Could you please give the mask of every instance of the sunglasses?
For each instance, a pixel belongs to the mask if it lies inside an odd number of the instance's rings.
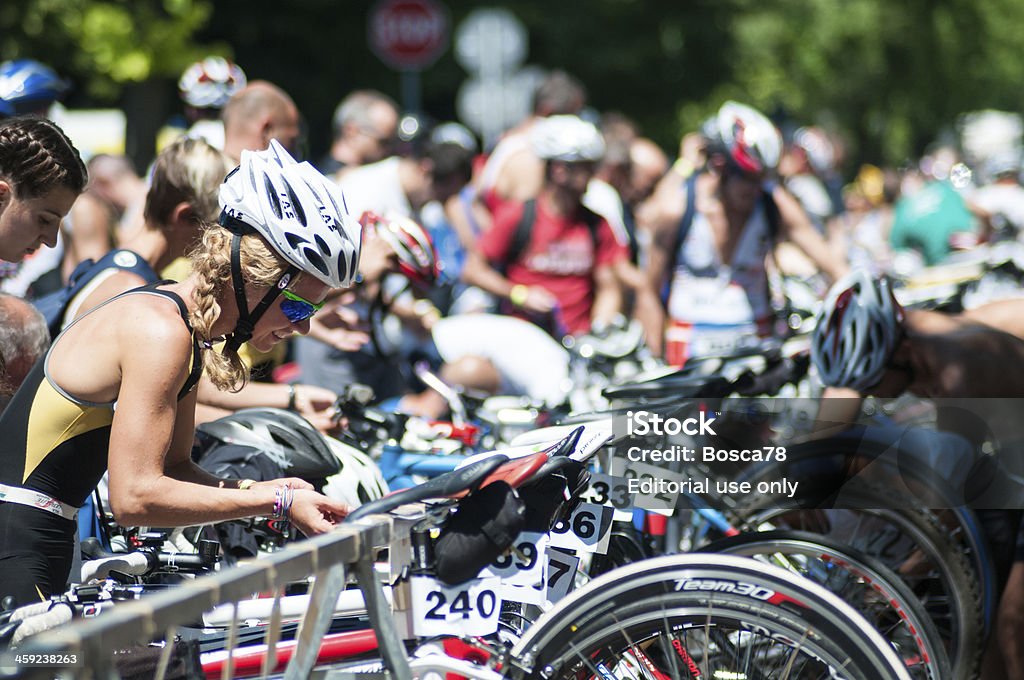
[[[287,289],[283,289],[280,294],[285,298],[280,301],[281,310],[289,321],[294,324],[302,323],[310,318],[324,306],[325,302],[317,303],[311,302]]]

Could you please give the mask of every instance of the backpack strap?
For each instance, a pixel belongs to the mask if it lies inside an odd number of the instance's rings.
[[[763,205],[770,238],[773,245],[777,243],[780,230],[781,216],[776,202],[772,193],[778,184],[771,182],[766,182],[763,187],[762,196],[761,200]]]
[[[512,237],[502,270],[502,274],[512,262],[516,262],[522,255],[529,243],[537,215],[536,199],[531,199],[523,202],[523,211]],[[584,221],[588,227],[594,246],[595,260],[599,242],[598,231],[603,217],[585,207],[582,212]]]
[[[769,296],[776,318],[788,318],[790,310],[790,301],[784,291],[781,271],[778,264],[776,249],[778,244],[781,226],[781,215],[773,193],[778,184],[774,182],[766,182],[763,186],[761,201],[767,225],[769,241],[768,246],[768,257],[772,266],[767,271],[768,276]]]
[[[152,283],[159,278],[146,261],[135,252],[125,249],[117,249],[109,252],[97,261],[85,260],[78,264],[69,278],[69,282],[65,287],[36,299],[32,302],[44,316],[52,338],[56,338],[61,331],[67,309],[76,296],[99,274],[110,269],[116,269],[135,273],[148,283]]]
[[[684,189],[686,197],[686,206],[677,232],[673,250],[673,269],[675,256],[678,252],[679,248],[686,238],[692,226],[696,213],[696,186],[697,178],[701,173],[697,172],[690,175],[686,180],[684,185]]]
[[[595,259],[599,241],[598,232],[601,223],[604,218],[600,215],[584,207],[583,210],[583,218],[590,232],[594,245]]]
[[[689,233],[696,215],[696,186],[697,178],[702,172],[693,172],[684,182],[683,189],[685,193],[686,205],[673,241],[673,244],[669,252],[669,260],[661,295],[663,304],[667,304],[671,277],[677,263],[679,250]]]
[[[523,203],[523,211],[512,237],[505,261],[503,269],[507,269],[508,265],[517,261],[523,253],[528,245],[536,218],[536,199],[530,199]]]

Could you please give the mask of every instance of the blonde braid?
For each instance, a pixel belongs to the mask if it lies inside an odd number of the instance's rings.
[[[223,311],[218,301],[226,289],[231,289],[232,281],[230,254],[233,234],[219,225],[209,225],[203,230],[201,241],[190,255],[194,274],[199,278],[193,296],[197,308],[190,314],[190,322],[201,339],[210,340],[211,329]],[[247,284],[267,289],[276,283],[287,269],[286,265],[267,245],[260,236],[247,235],[242,238],[240,250],[243,281]],[[236,351],[205,351],[203,357],[204,370],[217,389],[238,392],[249,379],[249,370]]]

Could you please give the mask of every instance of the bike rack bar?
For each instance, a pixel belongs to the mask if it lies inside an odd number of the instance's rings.
[[[411,680],[412,676],[404,645],[394,626],[390,606],[379,587],[367,588],[361,584],[376,583],[376,578],[372,563],[361,561],[353,566],[365,595],[367,611],[372,625],[377,634],[377,641],[385,666],[395,680]]]
[[[336,564],[323,571],[317,573],[310,599],[310,605],[302,621],[298,632],[296,649],[285,671],[285,680],[301,680],[308,678],[315,664],[320,642],[329,627],[335,604],[345,584],[345,570],[343,564]]]
[[[96,618],[77,620],[62,628],[44,633],[31,639],[17,652],[21,654],[73,654],[77,656],[77,666],[68,669],[75,678],[92,679],[118,678],[112,658],[113,651],[148,643],[170,629],[201,620],[202,614],[219,605],[247,599],[255,592],[280,592],[285,584],[315,574],[319,575],[311,597],[310,612],[318,612],[322,623],[307,616],[302,625],[302,640],[296,657],[301,656],[303,641],[308,640],[313,662],[344,580],[346,566],[355,572],[366,599],[372,625],[379,641],[398,640],[389,612],[382,616],[386,601],[373,571],[374,549],[388,546],[391,532],[391,520],[378,515],[340,526],[333,531],[289,546],[278,552],[180,585],[135,601],[120,603]],[[381,643],[381,650],[386,662],[403,678],[409,678],[404,648]],[[35,667],[18,668],[23,678],[50,678],[60,674],[60,669]],[[400,660],[389,659],[388,654],[398,652]],[[404,676],[398,669],[405,666]]]

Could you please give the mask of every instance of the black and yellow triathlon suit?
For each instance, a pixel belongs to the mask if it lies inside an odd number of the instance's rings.
[[[64,591],[70,574],[77,528],[74,513],[87,499],[106,471],[110,434],[115,404],[87,402],[69,395],[48,376],[49,351],[34,367],[0,418],[0,497],[8,499],[0,504],[0,599],[12,595],[21,606]],[[184,323],[192,332],[185,303],[176,293],[155,288],[171,281],[161,281],[125,293],[108,301],[104,305],[130,294],[150,294],[168,298],[176,303]],[[202,370],[199,344],[193,332],[192,370],[178,396],[179,401],[195,387]],[[53,343],[59,342],[64,332]]]

